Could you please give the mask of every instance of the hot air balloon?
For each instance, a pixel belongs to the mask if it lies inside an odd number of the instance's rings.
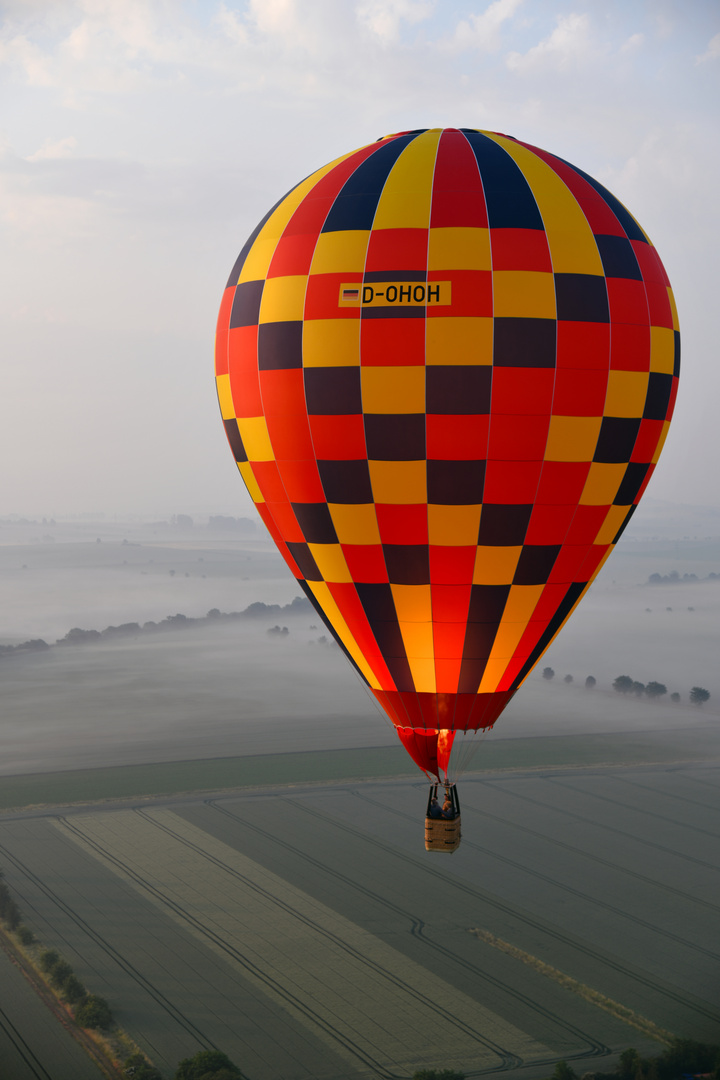
[[[507,135],[472,129],[426,129],[394,133],[337,159],[299,183],[267,213],[241,250],[222,299],[217,332],[217,386],[225,430],[240,473],[265,524],[302,589],[388,716],[415,763],[454,797],[452,756],[470,733],[489,730],[582,598],[629,522],[658,460],[674,405],[679,367],[679,325],[667,274],[647,235],[623,205],[597,181],[562,159]]]

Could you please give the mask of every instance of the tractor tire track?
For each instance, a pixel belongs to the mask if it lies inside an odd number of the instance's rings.
[[[0,851],[5,859],[13,865],[48,899],[79,928],[153,999],[187,1034],[200,1043],[203,1049],[218,1050],[217,1046],[187,1017],[136,967],[98,931],[83,918],[36,874],[16,856],[0,843]],[[58,822],[87,842],[85,837],[65,819],[59,817]]]
[[[500,782],[487,780],[482,783],[490,788],[497,788],[513,798],[538,806],[546,811],[551,810],[562,815],[566,820],[574,820],[622,837],[625,841],[629,840],[640,845],[652,848],[661,852],[716,872],[720,872],[719,866],[651,840],[637,836],[627,831],[593,818],[586,817],[576,812],[564,809],[560,811],[557,806],[515,791],[511,791]]]
[[[716,1025],[720,1025],[720,1012],[698,999],[693,1001],[669,987],[660,987],[655,979],[632,970],[621,962],[603,954],[589,945],[582,943],[558,930],[552,930],[547,924],[517,910],[498,899],[480,892],[458,879],[453,879],[453,887],[481,902],[563,944],[630,980],[711,1021]],[[383,843],[315,809],[303,806],[304,812],[333,823],[339,828],[355,836],[362,836],[370,843],[381,848],[386,847]],[[416,821],[415,817],[402,811],[391,809],[385,804],[354,791],[355,797],[382,807],[385,814],[392,813],[408,820]],[[427,872],[446,884],[447,879],[442,872],[428,867]],[[396,857],[418,866],[418,860],[396,851]],[[478,845],[464,838],[462,843],[476,850],[481,850]]]
[[[654,811],[646,810],[612,797],[584,790],[569,782],[551,777],[546,777],[546,781],[554,786],[590,796],[615,807],[622,811],[631,811],[679,828],[686,829],[690,832],[705,836],[716,841],[720,840],[720,832],[708,830],[696,825],[691,825]]]
[[[611,1052],[609,1047],[520,991],[515,990],[469,961],[429,938],[425,934],[425,923],[418,916],[383,897],[378,893],[310,855],[305,851],[254,824],[253,830],[285,850],[317,868],[322,873],[336,880],[407,921],[410,925],[410,934],[421,940],[424,945],[440,955],[444,962],[452,962],[538,1014],[578,1040],[585,1043],[588,1049],[569,1056],[568,1060],[593,1056],[606,1056]],[[206,800],[206,805],[236,822],[242,823],[243,819],[226,808],[218,805],[214,800]],[[544,1061],[532,1062],[536,1065],[555,1062],[556,1058],[551,1057]],[[523,1063],[515,1057],[516,1064],[507,1064],[504,1068],[519,1067]]]
[[[32,1075],[37,1080],[53,1080],[52,1076],[45,1069],[19,1031],[2,1008],[0,1008],[0,1029],[5,1035]]]
[[[427,996],[364,955],[333,932],[298,912],[292,905],[288,904],[220,859],[210,854],[192,841],[152,818],[145,811],[135,810],[136,814],[187,847],[267,901],[281,908],[348,955],[417,1001],[426,1004]],[[382,1076],[393,1077],[381,1064],[371,1057],[337,1028],[310,1011],[302,1001],[266,973],[262,971],[262,981],[272,987],[308,1015],[317,1026],[330,1030],[334,1038]],[[489,1039],[480,1035],[438,1003],[434,1003],[433,1009],[436,1014],[442,1015],[448,1026],[452,1026],[497,1055],[502,1063],[501,1070],[512,1069],[520,1066],[523,1061]],[[239,960],[257,976],[260,970],[233,947],[224,942],[211,931],[207,931],[208,936],[221,943],[224,951],[235,960]],[[500,1070],[492,1068],[481,1072],[494,1072]]]
[[[640,873],[618,865],[607,859],[535,830],[486,811],[471,807],[463,803],[463,815],[468,813],[497,822],[505,826],[534,837],[612,870],[662,890],[673,896],[705,908],[715,914],[720,915],[720,905],[711,902]]]

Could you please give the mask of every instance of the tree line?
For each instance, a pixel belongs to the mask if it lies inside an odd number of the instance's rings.
[[[683,1038],[673,1038],[659,1056],[643,1057],[633,1048],[629,1048],[621,1053],[614,1072],[607,1073],[597,1072],[584,1073],[581,1080],[678,1080],[679,1076],[689,1079],[701,1077],[711,1080],[720,1080],[720,1045],[703,1043]],[[465,1074],[454,1070],[417,1070],[411,1080],[465,1080]],[[578,1080],[577,1074],[565,1059],[557,1062],[551,1080]]]
[[[652,700],[659,700],[669,692],[665,684],[653,680],[645,684],[627,675],[620,675],[613,682],[612,686],[616,692],[626,695],[631,693],[638,698],[646,697]],[[698,706],[703,704],[709,700],[711,696],[710,692],[701,686],[695,686],[690,689],[688,697],[691,703]],[[597,679],[593,676],[588,676],[585,680],[585,689],[592,690],[597,686]],[[555,676],[555,671],[550,667],[545,667],[542,672],[544,680],[551,681]],[[675,704],[680,703],[681,699],[680,693],[672,692],[669,699]],[[571,674],[563,677],[563,683],[570,684],[574,682],[574,678]]]
[[[665,576],[655,572],[649,576],[647,584],[652,585],[658,585],[684,583],[691,583],[713,581],[720,581],[720,573],[711,572],[704,578],[699,578],[695,573],[685,573],[681,575],[676,571],[672,571]]]
[[[103,630],[73,628],[62,638],[56,639],[55,646],[73,646],[98,643],[169,631],[177,631],[217,624],[224,621],[249,620],[281,616],[314,614],[314,609],[305,597],[297,597],[285,606],[255,602],[242,611],[222,612],[216,608],[211,609],[204,617],[189,617],[183,614],[170,615],[158,622],[150,621],[141,624],[133,622],[107,627]],[[42,639],[33,639],[17,645],[0,645],[0,657],[20,652],[41,652],[53,647]],[[279,628],[281,633],[287,633],[287,628]]]
[[[614,1073],[585,1073],[582,1080],[675,1080],[680,1076],[720,1080],[720,1045],[700,1043],[689,1039],[673,1038],[660,1056],[644,1058],[632,1047],[622,1052]],[[42,951],[39,960],[39,966],[49,984],[73,1010],[75,1022],[81,1027],[106,1031],[115,1025],[109,1005],[103,998],[88,993],[70,966],[55,949]],[[223,1052],[216,1050],[202,1050],[193,1056],[179,1061],[173,1080],[244,1080],[243,1073]],[[0,870],[0,917],[6,930],[13,932],[26,947],[36,942],[33,932],[22,923],[20,911],[7,886]],[[162,1074],[142,1053],[136,1052],[124,1060],[124,1073],[133,1080],[162,1080]],[[433,1070],[421,1069],[414,1072],[412,1080],[465,1080],[465,1074],[455,1070]],[[577,1074],[564,1059],[556,1064],[551,1080],[578,1080]]]
[[[643,1057],[633,1047],[622,1051],[614,1073],[593,1072],[584,1074],[582,1080],[677,1080],[681,1077],[691,1078],[703,1077],[709,1080],[720,1080],[720,1045],[704,1043],[685,1038],[673,1038],[659,1056]],[[552,1075],[552,1080],[577,1080],[577,1074],[566,1061],[559,1061]]]
[[[103,998],[87,991],[69,963],[54,949],[44,949],[37,955],[40,946],[32,930],[23,923],[20,910],[0,872],[0,921],[6,931],[12,933],[30,954],[29,958],[47,984],[68,1007],[78,1027],[99,1031],[107,1035],[118,1030],[108,1002]],[[199,1051],[194,1057],[183,1059],[177,1067],[174,1080],[243,1080],[243,1074],[222,1051]],[[135,1080],[163,1080],[161,1072],[139,1051],[124,1060],[124,1073]]]

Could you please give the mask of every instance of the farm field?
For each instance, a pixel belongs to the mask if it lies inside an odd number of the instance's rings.
[[[273,785],[296,784],[389,777],[417,777],[417,768],[393,734],[395,745],[308,750],[304,752],[261,754],[205,759],[35,773],[0,777],[0,810],[22,807],[153,796]],[[494,733],[478,744],[472,764],[490,770],[619,764],[681,762],[700,759],[720,761],[720,722],[696,710],[691,723],[669,726],[670,712],[651,704],[646,707],[646,717],[654,713],[661,727],[646,726],[623,732],[557,734],[505,739]],[[628,706],[617,695],[593,694],[596,703],[608,711]],[[568,700],[578,695],[569,689]],[[556,731],[562,722],[555,716]]]
[[[548,1075],[557,1058],[567,1058],[577,1071],[611,1068],[612,1055],[632,1044],[642,1052],[660,1052],[661,1044],[619,1016],[615,1002],[672,1034],[713,1042],[720,1028],[720,857],[720,769],[714,762],[475,773],[462,783],[463,843],[452,859],[425,854],[421,835],[426,786],[408,779],[304,785],[206,796],[7,813],[0,820],[0,864],[30,927],[67,958],[88,988],[108,999],[119,1021],[169,1077],[180,1058],[215,1045],[228,1054],[251,1080],[355,1080],[365,1076],[409,1077],[416,1068],[459,1068],[469,1076],[505,1070],[533,1078]],[[532,957],[576,981],[573,988],[528,963]],[[600,994],[601,1007],[578,992],[579,984]]]
[[[0,950],[0,1076],[5,1080],[102,1080],[102,1073],[84,1051],[40,999],[21,972],[4,951]]]

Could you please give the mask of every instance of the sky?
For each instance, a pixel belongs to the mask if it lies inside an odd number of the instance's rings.
[[[667,502],[720,506],[719,376],[716,340],[720,155],[720,5],[714,0],[321,0],[3,0],[0,11],[0,515],[55,516],[88,513],[113,515],[246,514],[253,511],[222,432],[213,380],[213,340],[217,311],[227,276],[245,239],[272,204],[300,179],[338,156],[396,130],[465,125],[508,133],[567,159],[601,181],[626,204],[648,233],[666,265],[676,295],[683,338],[683,372],[673,428],[648,495]]]

